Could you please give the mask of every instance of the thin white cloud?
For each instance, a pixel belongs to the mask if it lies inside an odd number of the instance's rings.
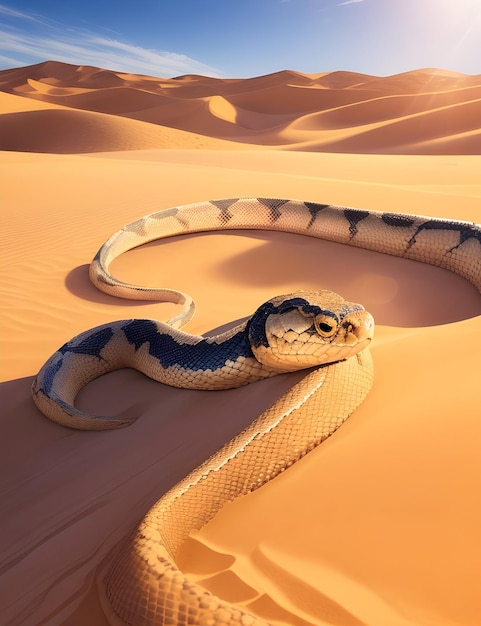
[[[7,15],[7,16],[21,19],[25,19],[33,21],[37,21],[37,20],[34,16],[24,13],[21,12],[3,5],[0,5],[0,14]]]
[[[356,3],[360,3],[364,1],[365,0],[347,0],[345,1],[340,3],[339,2],[337,6],[343,6]]]
[[[66,40],[29,36],[4,31],[0,31],[1,47],[3,51],[13,52],[41,60],[56,60],[74,64],[91,65],[113,70],[162,76],[169,76],[190,73],[199,73],[214,76],[221,76],[218,70],[184,55],[171,52],[150,50],[137,46],[91,34],[73,34]]]
[[[37,14],[31,13],[25,13],[0,4],[0,16],[5,16],[8,18],[13,18],[27,21],[32,22],[43,25],[48,25],[54,21],[49,20]]]
[[[48,24],[42,20],[41,16],[27,15],[0,4],[0,15],[37,22],[47,28],[40,29],[42,34],[20,32],[20,30],[7,27],[0,29],[0,64],[5,59],[8,66],[21,65],[48,60],[55,60],[73,64],[91,65],[117,71],[147,74],[157,76],[173,76],[191,73],[205,74],[211,76],[221,76],[219,70],[187,56],[173,52],[148,49],[113,38],[108,38],[87,30],[62,26],[58,28],[52,23]],[[10,63],[11,55],[24,57],[24,61]]]

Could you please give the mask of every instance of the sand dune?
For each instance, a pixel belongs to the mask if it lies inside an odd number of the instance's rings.
[[[28,152],[57,153],[85,153],[103,151],[137,150],[155,148],[168,148],[174,145],[180,148],[223,148],[231,147],[231,143],[214,137],[195,135],[191,132],[143,122],[139,120],[123,118],[116,116],[42,102],[37,102],[8,94],[0,93],[0,106],[4,112],[0,116],[0,145],[3,150]],[[238,148],[244,147],[241,143]]]
[[[0,266],[0,404],[0,490],[2,494],[0,577],[2,625],[106,626],[94,583],[100,571],[151,505],[172,485],[258,415],[297,380],[296,375],[283,376],[235,390],[217,393],[169,389],[127,369],[114,372],[88,385],[77,400],[81,409],[138,416],[136,424],[119,432],[74,432],[44,419],[30,399],[31,380],[48,355],[81,330],[112,320],[137,317],[167,319],[177,311],[175,305],[116,300],[96,291],[88,279],[87,265],[102,242],[122,225],[152,211],[205,199],[242,196],[285,197],[481,222],[481,77],[427,69],[384,78],[348,72],[310,74],[288,71],[247,79],[217,79],[193,75],[166,79],[52,62],[0,72],[0,164],[2,196],[2,262]],[[185,236],[135,249],[115,261],[113,274],[133,283],[182,289],[194,297],[198,313],[186,329],[194,333],[208,332],[248,315],[266,298],[300,288],[329,288],[365,305],[375,316],[377,329],[372,351],[376,370],[375,387],[364,404],[331,439],[260,491],[225,508],[205,529],[191,537],[182,549],[181,565],[207,588],[256,612],[275,626],[477,626],[480,620],[479,585],[481,508],[478,499],[480,470],[479,359],[481,347],[481,298],[474,288],[453,274],[429,266],[297,235],[260,231]]]
[[[106,118],[78,117],[78,127],[70,129],[68,143],[71,150],[94,152],[131,149],[187,147],[189,139],[165,128],[191,133],[192,147],[198,147],[198,136],[204,136],[203,148],[219,148],[218,139],[228,141],[231,148],[274,146],[278,149],[358,153],[455,154],[480,154],[481,148],[477,140],[481,116],[481,76],[468,76],[440,70],[419,70],[384,78],[348,72],[310,75],[288,71],[247,79],[220,79],[191,75],[168,79],[117,73],[96,68],[48,62],[39,65],[0,72],[0,90],[12,94],[86,113],[101,113],[112,118],[110,125]],[[2,145],[6,150],[62,151],[59,141],[38,137],[30,144],[22,137],[16,145],[17,124],[31,126],[33,120],[30,116],[23,121],[19,118],[3,120],[11,129]],[[44,116],[41,121],[62,133],[73,118],[63,114]],[[132,137],[138,134],[139,140],[117,141],[112,137],[119,134]],[[148,127],[134,126],[121,118],[147,123]],[[74,132],[80,136],[73,142]]]
[[[391,118],[389,108],[383,113],[379,113],[377,117],[386,116],[385,121],[359,125],[354,130],[352,126],[343,126],[337,110],[334,116],[316,114],[303,118],[301,129],[297,121],[287,127],[282,131],[284,138],[297,136],[298,131],[304,132],[305,142],[302,148],[321,151],[356,153],[363,152],[364,146],[369,145],[372,152],[383,152],[384,145],[389,144],[392,150],[400,154],[437,154],[442,145],[444,154],[452,154],[453,147],[449,142],[461,134],[465,134],[466,144],[460,143],[464,154],[479,154],[480,147],[476,140],[481,129],[473,127],[473,120],[481,119],[481,99],[449,105]],[[334,125],[337,118],[337,139],[329,138],[324,130],[325,116]],[[427,151],[427,142],[437,141],[437,148]],[[354,112],[354,116],[366,114],[366,110]],[[367,115],[373,115],[372,107],[368,107]],[[468,139],[468,134],[474,139],[471,143]],[[382,109],[382,103],[377,103],[378,108]]]

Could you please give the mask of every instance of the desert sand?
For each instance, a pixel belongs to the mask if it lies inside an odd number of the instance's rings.
[[[97,291],[88,281],[88,263],[104,240],[125,223],[159,209],[214,198],[246,196],[282,197],[481,222],[481,76],[465,76],[441,70],[420,70],[385,78],[343,72],[309,75],[289,71],[240,81],[193,76],[161,79],[51,62],[0,72],[0,141],[2,212],[1,433],[0,601],[3,625],[106,626],[94,585],[96,575],[152,504],[171,486],[250,421],[299,378],[290,374],[224,393],[169,389],[131,370],[120,370],[91,383],[77,398],[82,409],[138,416],[135,425],[119,431],[75,432],[44,419],[30,399],[30,384],[41,365],[61,344],[83,330],[111,320],[136,317],[169,318],[175,305],[116,300]],[[479,588],[481,553],[479,356],[481,349],[481,295],[461,278],[438,268],[283,232],[230,232],[179,237],[131,251],[116,261],[112,269],[119,278],[140,284],[177,288],[194,296],[198,313],[185,329],[194,333],[211,332],[246,316],[268,297],[300,288],[329,288],[365,305],[378,324],[372,350],[376,371],[375,386],[365,402],[336,434],[268,486],[228,506],[184,547],[180,564],[207,588],[252,610],[276,626],[476,626],[481,620]]]

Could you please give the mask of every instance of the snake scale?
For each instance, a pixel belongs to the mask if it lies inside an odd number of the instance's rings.
[[[266,198],[240,198],[205,202],[162,210],[141,218],[118,231],[102,246],[89,267],[92,282],[104,292],[124,298],[169,301],[183,305],[180,313],[166,323],[149,320],[125,320],[104,324],[79,335],[61,347],[43,366],[33,384],[33,400],[47,417],[71,428],[100,429],[127,426],[126,418],[87,415],[74,407],[75,396],[85,384],[111,370],[132,366],[155,379],[180,388],[215,389],[235,387],[282,372],[310,368],[305,377],[230,442],[177,485],[157,502],[121,549],[98,586],[103,608],[111,624],[142,626],[226,625],[265,626],[264,621],[218,598],[187,579],[175,564],[176,552],[189,533],[204,526],[225,503],[265,484],[334,432],[362,401],[372,385],[372,364],[367,347],[373,335],[373,319],[362,307],[328,291],[301,291],[273,298],[260,306],[249,319],[233,329],[213,337],[198,337],[179,330],[193,315],[195,305],[188,295],[174,290],[145,288],[121,282],[109,273],[109,264],[120,254],[152,240],[180,234],[227,229],[261,229],[299,233],[432,264],[453,271],[471,282],[481,292],[481,225],[459,221],[364,210],[307,202]]]

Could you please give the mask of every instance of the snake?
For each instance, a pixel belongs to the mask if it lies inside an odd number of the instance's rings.
[[[231,229],[256,229],[297,233],[430,264],[455,272],[481,290],[481,226],[475,223],[416,215],[368,210],[305,201],[270,198],[233,198],[207,201],[160,210],[124,226],[103,244],[90,265],[90,279],[103,292],[118,297],[172,302],[180,305],[180,312],[166,322],[144,319],[128,319],[103,324],[78,335],[59,348],[42,367],[32,385],[33,401],[46,417],[64,426],[84,430],[99,430],[128,426],[133,420],[124,416],[92,415],[75,408],[75,398],[80,389],[106,372],[127,367],[135,368],[155,380],[181,389],[230,389],[285,372],[305,370],[305,376],[241,432],[159,499],[124,543],[98,582],[101,605],[110,623],[122,626],[220,626],[229,624],[243,626],[267,626],[266,622],[246,609],[223,600],[188,578],[176,565],[177,552],[190,533],[203,527],[228,502],[264,486],[335,432],[363,401],[373,384],[373,366],[369,348],[374,333],[374,319],[363,307],[327,290],[300,290],[273,298],[261,304],[250,317],[218,335],[196,336],[181,330],[195,312],[193,298],[178,290],[143,287],[120,281],[110,274],[109,266],[117,256],[148,242],[180,234]]]

